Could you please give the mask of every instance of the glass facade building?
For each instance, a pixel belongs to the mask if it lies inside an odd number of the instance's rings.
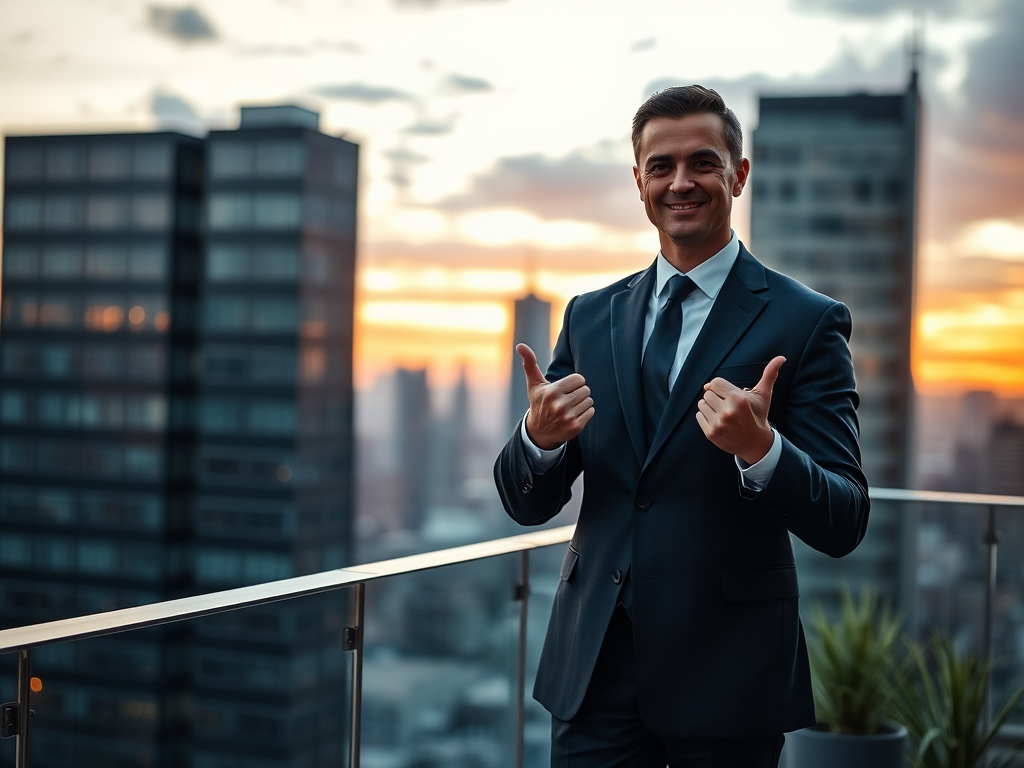
[[[858,412],[864,468],[870,484],[877,486],[909,487],[913,406],[910,354],[916,251],[916,210],[920,104],[915,74],[904,93],[877,95],[859,93],[842,96],[761,96],[760,121],[753,135],[751,240],[755,252],[766,264],[849,306],[853,317],[851,348],[861,403]],[[866,542],[852,555],[838,562],[798,546],[805,606],[821,599],[831,602],[844,582],[873,581],[895,601],[908,605],[914,578],[912,517],[876,503]]]
[[[352,311],[358,147],[317,131],[317,115],[292,107],[244,109],[241,129],[211,133],[205,140],[174,133],[7,137],[5,148],[4,242],[0,350],[0,626],[10,627],[255,583],[341,566],[349,560],[352,495]],[[346,606],[311,599],[272,609],[143,633],[38,651],[35,664],[47,681],[46,717],[36,718],[34,764],[240,766],[337,764],[329,755],[342,752],[297,713],[313,710],[332,716],[324,693],[343,673],[339,633]],[[261,681],[272,680],[274,722],[259,714]],[[5,689],[13,670],[5,665],[0,671]]]

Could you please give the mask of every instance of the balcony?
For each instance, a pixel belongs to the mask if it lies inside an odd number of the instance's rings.
[[[219,592],[0,631],[0,697],[17,705],[8,709],[12,739],[0,742],[0,766],[191,766],[202,768],[297,766],[546,766],[549,728],[547,715],[529,696],[565,544],[575,527],[563,527]],[[909,631],[923,636],[935,627],[950,632],[961,648],[974,650],[995,661],[989,696],[995,699],[1024,673],[1024,552],[1024,497],[872,489],[878,520],[899,520],[914,532],[912,583],[906,590]],[[864,543],[869,562],[874,537],[889,535],[882,523]],[[892,573],[867,574],[866,580],[892,581]],[[817,584],[816,594],[828,595],[828,585]],[[1012,730],[1024,733],[1016,716]]]

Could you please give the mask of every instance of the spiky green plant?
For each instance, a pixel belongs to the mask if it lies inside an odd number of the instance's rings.
[[[890,713],[894,719],[904,724],[916,748],[914,768],[975,768],[980,765],[1006,719],[1024,695],[1024,686],[1009,694],[987,730],[982,728],[982,717],[985,704],[985,685],[989,672],[989,665],[972,654],[961,655],[947,636],[935,632],[927,646],[916,643],[910,644],[910,653],[894,676],[894,693],[890,702]],[[1008,756],[991,762],[988,766],[1007,765],[1012,758]]]
[[[821,605],[817,606],[811,620],[813,634],[808,644],[817,717],[834,733],[865,735],[874,734],[885,720],[890,689],[886,679],[895,667],[894,655],[902,624],[902,618],[894,614],[888,604],[880,605],[877,593],[869,588],[861,591],[859,601],[855,602],[848,588],[843,588],[838,621],[830,622]]]

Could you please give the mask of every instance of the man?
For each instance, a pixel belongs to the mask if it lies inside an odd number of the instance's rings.
[[[661,251],[649,269],[570,302],[546,377],[530,348],[520,344],[531,407],[494,465],[497,487],[507,512],[522,525],[541,524],[555,515],[570,498],[570,486],[582,471],[586,485],[577,527],[566,553],[533,695],[551,712],[553,766],[759,768],[776,767],[785,733],[815,723],[790,532],[818,550],[838,558],[853,550],[865,534],[869,505],[859,454],[855,383],[848,343],[852,323],[846,307],[760,265],[738,241],[730,228],[732,198],[740,195],[749,174],[738,120],[715,92],[696,85],[662,90],[640,107],[633,122],[634,176],[649,219],[659,232]]]

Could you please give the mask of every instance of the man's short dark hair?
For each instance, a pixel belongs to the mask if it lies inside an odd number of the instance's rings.
[[[655,93],[644,102],[634,116],[632,127],[632,141],[635,157],[638,163],[640,144],[644,128],[651,119],[662,117],[677,119],[693,114],[708,113],[717,115],[722,119],[725,139],[734,168],[739,166],[742,159],[742,129],[734,112],[726,106],[721,96],[714,90],[695,85],[671,87]]]

